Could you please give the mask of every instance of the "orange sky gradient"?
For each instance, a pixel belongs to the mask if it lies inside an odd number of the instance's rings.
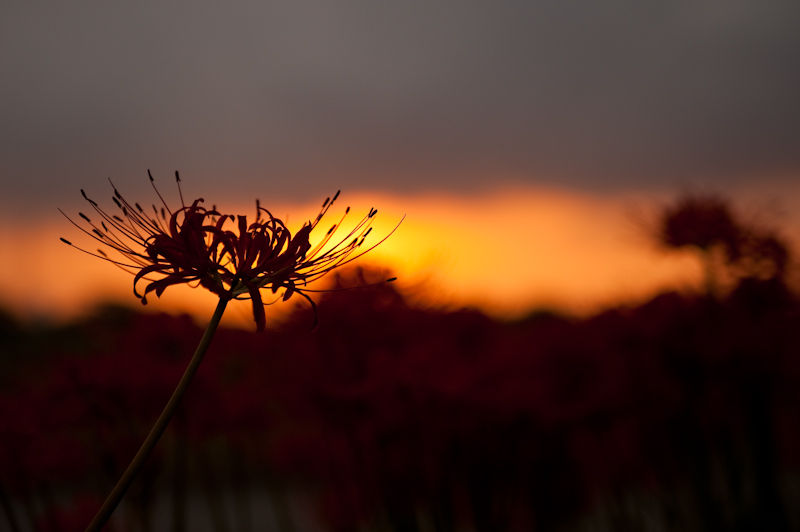
[[[656,246],[652,237],[656,210],[674,198],[676,193],[638,193],[598,195],[562,189],[529,187],[499,186],[487,193],[461,196],[440,194],[392,195],[345,191],[329,215],[331,223],[350,204],[353,223],[374,204],[379,210],[371,237],[377,240],[407,215],[395,234],[359,262],[389,267],[399,278],[397,286],[413,300],[422,304],[448,307],[473,306],[497,317],[513,318],[542,307],[585,315],[611,305],[639,302],[665,289],[693,290],[700,286],[700,266],[691,252],[665,252]],[[4,222],[0,242],[6,256],[0,267],[0,304],[24,318],[70,319],[87,311],[103,299],[139,305],[131,290],[132,276],[59,242],[60,235],[89,248],[92,244],[56,212],[52,217],[20,228]],[[796,242],[800,227],[796,198],[799,187],[785,184],[778,189],[766,187],[735,190],[732,198],[745,219],[781,227],[783,234]],[[215,298],[204,290],[170,286],[161,299],[151,298],[149,310],[190,313],[203,322],[213,310]],[[285,219],[292,228],[317,214],[319,203],[305,204],[265,205],[276,215]],[[226,315],[227,325],[252,327],[249,303],[235,304]],[[249,202],[220,208],[226,212],[252,214],[253,205]],[[268,321],[291,308],[291,303],[274,305],[268,309]]]

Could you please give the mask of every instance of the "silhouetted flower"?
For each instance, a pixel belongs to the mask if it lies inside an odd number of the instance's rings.
[[[94,252],[78,247],[82,251],[112,263],[134,275],[134,293],[146,305],[147,295],[152,291],[159,297],[170,285],[195,283],[224,298],[235,299],[251,299],[253,311],[258,330],[264,330],[266,320],[261,290],[267,289],[274,293],[283,288],[283,301],[297,293],[315,307],[313,300],[306,293],[308,284],[324,276],[332,270],[350,262],[377,246],[387,237],[366,249],[362,248],[377,210],[373,208],[343,237],[335,235],[349,212],[349,206],[339,221],[331,226],[318,243],[312,245],[310,235],[339,196],[339,192],[324,201],[318,215],[292,234],[282,220],[274,216],[256,200],[256,219],[248,224],[246,215],[221,214],[215,207],[207,209],[202,198],[194,200],[188,207],[183,201],[179,173],[175,173],[181,200],[181,207],[173,211],[167,204],[155,185],[153,177],[148,170],[150,181],[161,203],[160,207],[152,204],[152,214],[138,203],[129,203],[112,184],[114,192],[112,199],[119,212],[111,215],[81,191],[83,196],[99,216],[99,224],[83,213],[78,213],[88,228],[77,223],[61,211],[75,225],[89,236],[120,256],[110,255],[101,248]],[[141,280],[148,281],[142,294],[137,289]],[[238,231],[229,230],[230,221]],[[60,238],[64,242],[73,245],[68,239]]]

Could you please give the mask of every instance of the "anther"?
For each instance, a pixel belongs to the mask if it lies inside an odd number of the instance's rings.
[[[85,189],[81,189],[81,193],[84,199],[86,200],[92,205],[96,207],[98,204],[94,201],[89,198],[86,194],[84,190]]]
[[[147,172],[149,178],[151,182],[154,182],[154,179],[151,173],[150,169],[148,169]]]
[[[112,199],[116,205],[120,208],[122,208],[122,204],[120,202],[116,197],[112,197]]]
[[[73,244],[69,241],[66,239],[62,237],[60,237],[60,240],[68,245],[72,246]]]
[[[393,282],[397,280],[397,277],[392,277],[386,280],[387,284],[389,282]]]
[[[176,182],[181,182],[180,175],[179,177],[179,173],[176,169],[175,174]]]
[[[135,206],[140,213],[142,213],[144,212],[142,207],[141,207],[139,203],[135,203]]]
[[[100,238],[104,238],[105,236],[102,232],[95,228],[92,232],[99,236]]]
[[[91,223],[91,221],[84,213],[80,212],[79,211],[79,216],[89,223]]]

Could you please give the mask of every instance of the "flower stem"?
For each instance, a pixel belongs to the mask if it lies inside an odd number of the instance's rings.
[[[151,429],[147,437],[111,492],[110,492],[102,506],[87,528],[85,532],[98,532],[105,525],[124,496],[128,488],[164,432],[199,366],[208,348],[229,300],[227,297],[221,297],[212,317],[184,373],[163,410]]]

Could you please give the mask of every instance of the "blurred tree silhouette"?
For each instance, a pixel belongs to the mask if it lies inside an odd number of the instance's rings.
[[[700,253],[704,269],[706,294],[710,297],[718,297],[722,281],[735,285],[745,280],[757,280],[784,283],[790,259],[789,248],[785,241],[772,230],[756,227],[742,222],[725,199],[712,195],[684,195],[660,213],[658,239],[664,246],[674,248],[692,247]]]

